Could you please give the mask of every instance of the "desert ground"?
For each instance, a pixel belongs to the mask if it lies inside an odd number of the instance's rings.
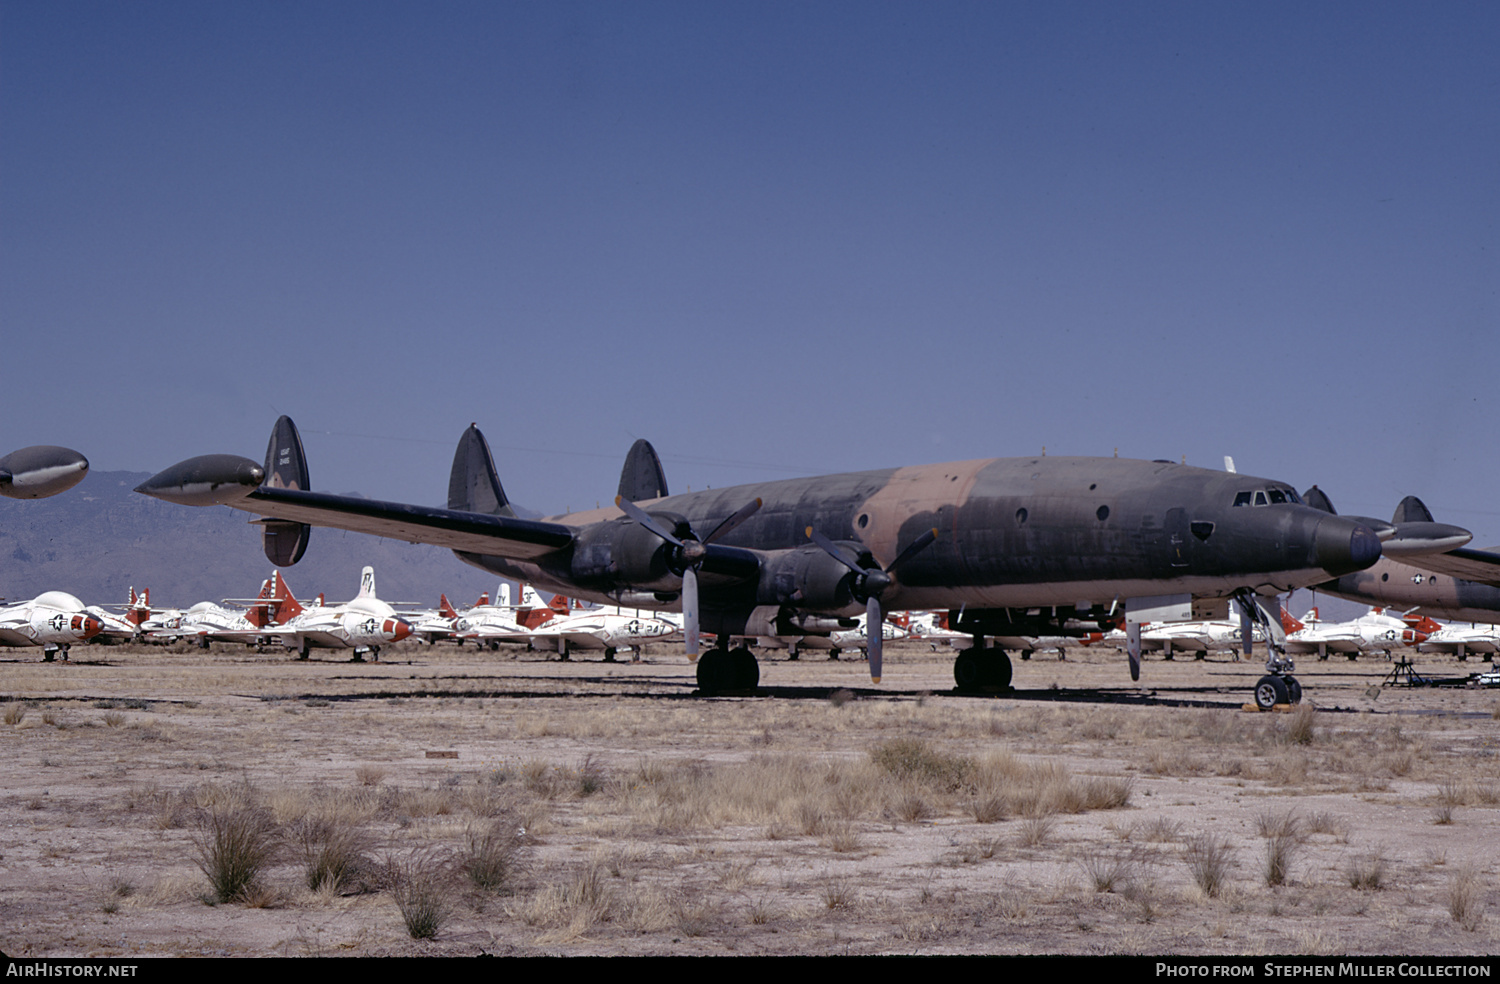
[[[308,662],[242,649],[77,647],[70,662],[42,663],[37,651],[11,650],[0,656],[0,951],[18,956],[283,955],[1277,954],[1482,955],[1497,952],[1500,818],[1500,693],[1475,688],[1384,689],[1385,658],[1298,662],[1307,700],[1294,714],[1243,711],[1259,662],[1150,657],[1136,686],[1117,651],[1075,649],[1016,662],[1015,691],[978,697],[953,694],[950,651],[891,644],[883,684],[872,687],[862,662],[766,654],[754,696],[700,698],[689,662],[666,645],[617,663],[405,643],[369,664],[324,651]],[[1487,666],[1421,655],[1419,669],[1458,677]]]

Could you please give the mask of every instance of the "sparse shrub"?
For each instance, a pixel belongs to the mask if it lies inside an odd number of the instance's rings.
[[[368,836],[358,827],[331,820],[304,818],[296,825],[296,833],[302,845],[306,885],[313,891],[329,891],[342,894],[353,891],[367,891],[375,887],[376,878],[373,863],[367,855],[370,845]]]
[[[1132,866],[1129,860],[1114,854],[1098,851],[1090,851],[1079,860],[1087,880],[1095,893],[1112,893],[1124,888],[1130,877]]]
[[[524,835],[518,819],[504,814],[482,831],[472,828],[467,831],[465,851],[458,860],[458,866],[474,886],[484,891],[499,892],[507,889],[519,866],[519,854],[524,841]]]
[[[1026,818],[1021,824],[1020,837],[1022,844],[1029,847],[1037,847],[1045,845],[1049,840],[1055,827],[1056,822],[1053,815],[1044,813]]]
[[[215,903],[241,902],[250,894],[273,854],[278,840],[275,824],[267,810],[253,806],[234,804],[210,809],[202,818],[194,840],[198,850],[197,863],[210,882]]]
[[[5,709],[3,719],[5,724],[15,726],[21,724],[27,713],[26,706],[14,702],[7,705]]]
[[[1360,891],[1379,891],[1383,886],[1385,875],[1385,860],[1379,853],[1351,859],[1346,867],[1346,878],[1351,888]]]
[[[1464,930],[1470,932],[1476,931],[1483,919],[1483,905],[1481,887],[1478,877],[1472,868],[1466,867],[1455,872],[1450,881],[1448,895],[1448,906],[1451,917]]]
[[[902,738],[883,743],[870,752],[870,759],[877,767],[899,779],[917,782],[945,791],[954,791],[972,783],[976,770],[976,763],[969,757],[949,755],[937,751],[922,739]]]
[[[970,812],[976,822],[986,824],[999,822],[1006,819],[1007,812],[1005,796],[995,793],[977,795],[970,802]]]
[[[1209,835],[1202,835],[1191,838],[1187,843],[1186,859],[1196,885],[1209,897],[1217,897],[1227,882],[1229,870],[1233,861],[1233,851],[1227,839]]]
[[[1285,884],[1293,857],[1300,842],[1294,832],[1277,831],[1266,837],[1264,876],[1265,883],[1269,888]]]
[[[1259,814],[1256,819],[1258,835],[1264,838],[1281,837],[1297,838],[1301,836],[1302,827],[1300,819],[1294,811],[1279,813],[1266,811]]]
[[[378,766],[367,764],[362,764],[355,769],[355,778],[361,785],[370,787],[379,786],[387,776],[386,770]]]
[[[1286,740],[1292,744],[1301,745],[1309,745],[1313,743],[1315,736],[1315,718],[1316,712],[1311,704],[1299,703],[1287,719]]]
[[[400,910],[407,931],[412,939],[431,939],[436,937],[449,914],[448,898],[451,885],[451,870],[446,858],[436,851],[418,849],[401,858],[387,857],[385,865],[385,877],[393,899]]]
[[[1433,818],[1432,822],[1436,825],[1451,825],[1454,821],[1454,809],[1451,805],[1445,804],[1441,804],[1434,809],[1432,814]]]
[[[826,907],[831,910],[850,909],[857,903],[857,894],[852,884],[846,879],[831,879],[824,885],[823,896]]]
[[[117,728],[124,724],[126,719],[124,714],[117,711],[110,710],[104,716],[104,721],[107,726],[113,728]]]

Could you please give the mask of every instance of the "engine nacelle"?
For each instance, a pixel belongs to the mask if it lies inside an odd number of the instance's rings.
[[[852,595],[853,572],[815,544],[782,553],[763,564],[757,595],[758,604],[786,606],[800,610],[832,615],[861,613],[865,606]]]
[[[626,518],[615,522],[582,529],[574,546],[570,569],[571,578],[579,583],[603,586],[627,585],[636,590],[679,590],[682,571],[673,569],[676,548],[645,527]],[[689,526],[684,518],[675,514],[653,513],[654,517],[680,537],[686,535]]]

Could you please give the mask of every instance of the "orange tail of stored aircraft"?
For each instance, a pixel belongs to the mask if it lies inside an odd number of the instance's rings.
[[[1281,609],[1281,618],[1284,632],[1288,634],[1302,630],[1306,625],[1291,615],[1284,606]],[[1308,614],[1314,619],[1316,619],[1316,609],[1314,609]]]
[[[149,600],[149,588],[144,589],[138,597],[132,585],[129,590],[129,605],[125,614],[125,618],[129,623],[138,628],[150,617],[151,612]]]
[[[457,613],[447,598],[445,593],[440,594],[440,603],[439,612],[445,618],[453,619],[458,617]]]

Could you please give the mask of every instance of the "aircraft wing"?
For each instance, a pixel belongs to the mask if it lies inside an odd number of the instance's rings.
[[[1464,547],[1439,554],[1424,555],[1405,562],[1440,574],[1500,587],[1500,549],[1483,550]]]
[[[415,543],[427,543],[459,551],[525,560],[551,553],[572,543],[574,531],[565,525],[531,520],[290,489],[260,487],[227,504],[272,519],[347,530]]]

